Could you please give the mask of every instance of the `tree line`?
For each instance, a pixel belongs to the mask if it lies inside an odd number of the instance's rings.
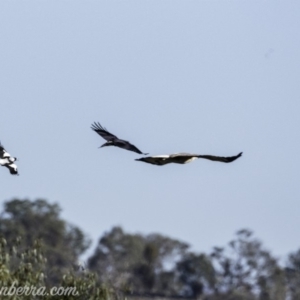
[[[210,253],[198,253],[191,250],[187,243],[158,234],[147,235],[126,233],[121,227],[114,227],[101,236],[93,253],[87,260],[84,266],[77,264],[81,256],[89,247],[92,240],[78,227],[69,223],[60,216],[61,209],[58,204],[51,204],[42,198],[34,201],[15,199],[5,202],[0,218],[0,286],[16,280],[20,283],[44,284],[48,287],[59,285],[65,286],[76,285],[82,295],[73,299],[98,299],[138,297],[160,297],[215,300],[300,300],[300,249],[288,255],[283,266],[248,229],[239,230],[231,241],[223,247],[214,247]]]

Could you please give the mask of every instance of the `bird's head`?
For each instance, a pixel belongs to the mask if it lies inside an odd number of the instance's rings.
[[[145,161],[145,159],[143,158],[137,158],[139,159],[135,159],[135,161]]]
[[[19,160],[15,157],[10,157],[9,160],[11,162],[12,162]]]

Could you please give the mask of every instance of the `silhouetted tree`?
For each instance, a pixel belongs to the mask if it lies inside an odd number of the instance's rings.
[[[101,280],[105,282],[109,282],[118,288],[125,287],[137,293],[162,293],[160,281],[160,277],[166,281],[167,267],[173,264],[182,257],[188,246],[184,243],[157,234],[153,234],[146,236],[124,233],[120,227],[114,227],[111,231],[107,233],[100,239],[95,252],[89,260],[88,263],[89,268],[97,272]],[[172,292],[165,289],[163,293],[166,294]]]
[[[237,232],[237,238],[229,243],[229,247],[227,249],[215,247],[211,255],[217,272],[217,279],[215,287],[215,291],[221,295],[221,299],[226,299],[226,297],[240,297],[237,299],[257,299],[266,300],[270,299],[274,300],[285,299],[284,273],[278,264],[276,259],[266,250],[262,246],[261,242],[256,239],[252,238],[252,232],[248,230],[244,229]]]
[[[185,296],[197,298],[206,292],[212,292],[216,283],[215,284],[216,276],[215,271],[211,261],[209,257],[203,254],[187,253],[177,264],[176,269],[179,277],[179,281],[181,284],[181,293]]]
[[[285,273],[287,286],[287,291],[290,300],[299,300],[300,298],[300,250],[297,251],[293,253],[291,253],[288,257],[287,264],[285,269]]]

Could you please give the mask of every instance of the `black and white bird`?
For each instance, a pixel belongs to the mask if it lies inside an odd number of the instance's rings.
[[[105,143],[101,146],[99,148],[107,146],[114,146],[118,147],[131,151],[135,152],[139,154],[143,154],[145,155],[149,153],[144,153],[142,152],[136,147],[127,141],[125,140],[120,139],[116,136],[107,131],[107,130],[104,126],[103,128],[99,122],[98,123],[94,122],[95,123],[91,125],[91,129],[95,131],[97,133],[108,142]]]
[[[18,172],[16,164],[13,163],[16,161],[17,161],[17,159],[16,157],[12,157],[4,148],[0,142],[0,165],[3,166],[7,167],[12,175],[19,175]]]
[[[241,156],[242,156],[242,152],[238,154],[239,155],[228,157],[223,157],[208,155],[203,155],[184,153],[180,153],[168,155],[162,155],[145,157],[138,159],[136,159],[136,161],[140,161],[160,166],[171,163],[185,164],[190,162],[196,159],[200,158],[209,159],[207,160],[217,161],[221,162],[228,163],[232,162]]]

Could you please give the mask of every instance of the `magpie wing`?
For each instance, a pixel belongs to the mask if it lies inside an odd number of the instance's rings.
[[[10,173],[10,174],[14,175],[18,175],[17,166],[14,164],[9,164],[4,166],[7,167],[9,169]]]
[[[10,155],[5,149],[1,143],[0,141],[0,157],[1,159],[5,158],[10,157]]]
[[[91,125],[91,129],[93,130],[103,138],[108,141],[115,139],[119,139],[114,135],[112,134],[104,127],[98,122],[99,123],[93,122],[95,123]]]
[[[0,141],[0,158],[3,159],[4,157],[5,152],[6,152],[4,148],[1,143]]]

